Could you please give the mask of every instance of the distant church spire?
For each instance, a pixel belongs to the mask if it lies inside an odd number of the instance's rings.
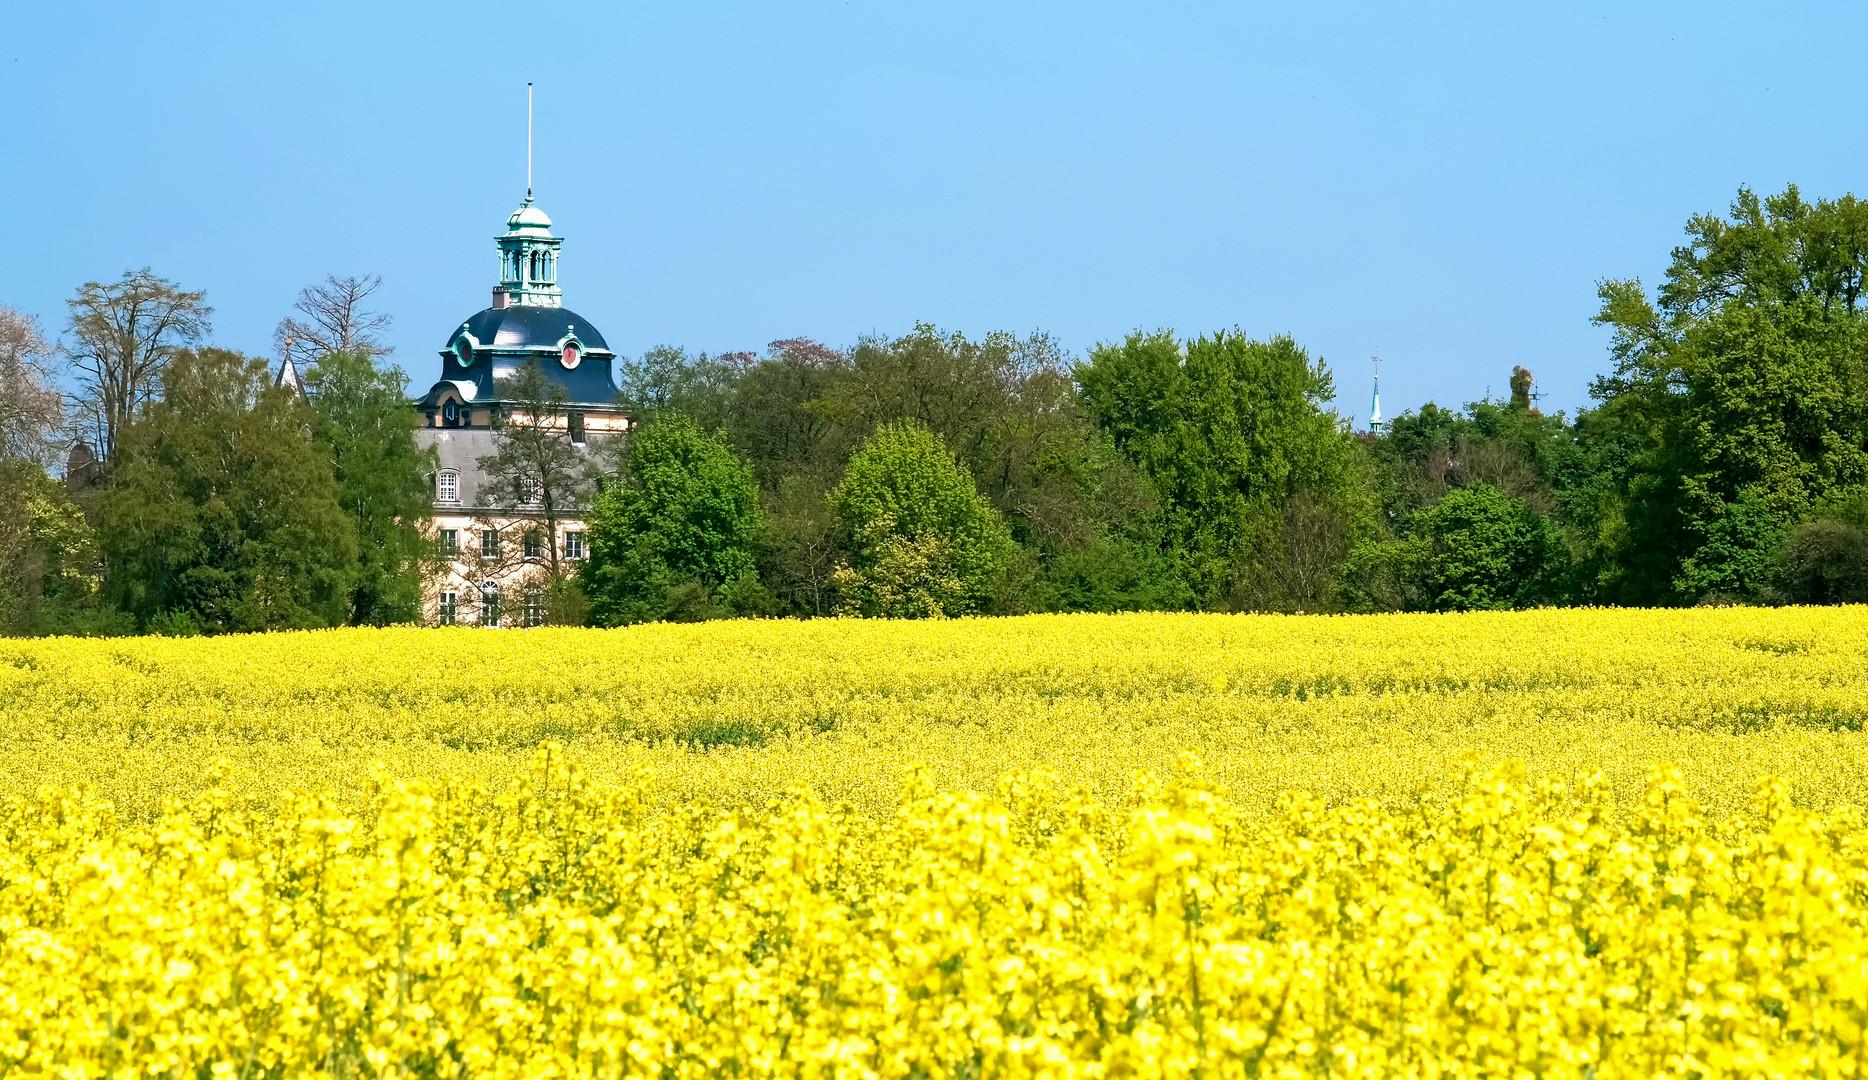
[[[1380,358],[1376,356],[1371,358],[1373,364],[1377,365],[1374,376],[1374,385],[1370,417],[1368,427],[1370,433],[1379,434],[1385,431],[1385,425],[1382,415],[1379,400],[1379,368]]]
[[[500,284],[493,290],[492,307],[497,308],[520,305],[562,307],[562,295],[556,279],[557,262],[562,239],[551,234],[549,217],[534,204],[532,189],[532,84],[528,83],[527,166],[527,187],[524,202],[508,219],[507,232],[496,238],[501,264]]]

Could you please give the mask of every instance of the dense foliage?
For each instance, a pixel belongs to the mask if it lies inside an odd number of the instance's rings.
[[[406,377],[400,369],[376,364],[367,351],[327,353],[305,378],[314,417],[313,446],[330,459],[338,490],[338,503],[353,526],[357,559],[346,622],[363,625],[386,625],[416,621],[420,612],[422,576],[430,546],[422,528],[431,513],[433,493],[427,478],[434,468],[431,456],[417,448],[414,438],[418,415],[408,407],[404,391]]]
[[[330,459],[314,445],[315,417],[295,392],[271,385],[264,364],[224,349],[183,350],[164,370],[161,398],[122,431],[112,485],[98,499],[99,532],[109,595],[142,626],[173,632],[242,631],[343,625],[350,611],[358,566],[355,528],[342,509]]]
[[[716,611],[732,613],[756,602],[755,554],[764,529],[756,487],[745,464],[683,414],[671,412],[630,441],[621,481],[597,497],[590,516],[591,551],[579,574],[596,625],[620,625],[669,618],[692,618]]]
[[[694,355],[667,345],[619,362],[618,396],[637,426],[607,450],[573,443],[570,402],[535,363],[502,382],[493,453],[480,462],[495,498],[524,511],[543,547],[549,623],[687,620],[734,614],[918,616],[1121,610],[1379,611],[1582,605],[1835,603],[1868,600],[1868,208],[1851,196],[1808,203],[1794,186],[1769,198],[1741,189],[1728,214],[1693,216],[1657,290],[1621,278],[1601,282],[1598,322],[1612,332],[1611,369],[1592,384],[1593,405],[1571,416],[1539,410],[1531,371],[1513,367],[1508,398],[1410,409],[1374,433],[1355,433],[1335,409],[1332,371],[1289,337],[1137,331],[1073,359],[1045,334],[968,336],[927,326],[838,349],[800,338],[772,342],[765,354]],[[267,525],[161,524],[162,484],[187,473],[202,507],[257,482],[250,461],[294,452],[150,433],[199,407],[169,401],[169,373],[215,351],[187,348],[208,330],[205,297],[145,271],[80,289],[71,323],[75,411],[49,385],[52,350],[31,319],[0,308],[0,459],[15,465],[1,494],[21,522],[30,488],[39,523],[83,519],[84,529],[15,528],[0,540],[0,618],[9,632],[94,631],[123,623],[174,630],[406,621],[417,617],[430,466],[410,448],[401,371],[375,363],[384,317],[357,309],[376,280],[336,277],[300,298],[310,323],[281,324],[288,352],[315,340],[358,343],[313,362],[306,378],[313,452],[333,471],[342,523],[312,515],[303,527],[347,532],[341,569]],[[593,565],[577,573],[559,524],[588,518]],[[54,475],[74,432],[97,441],[73,450],[63,495],[26,477]],[[267,600],[240,608],[241,578],[266,579]],[[309,474],[293,495],[315,503],[324,487]],[[240,423],[277,408],[253,398]]]
[[[849,535],[854,562],[840,571],[837,579],[845,613],[916,617],[971,614],[987,610],[1004,577],[1013,543],[1002,519],[977,490],[972,479],[933,433],[914,420],[884,425],[852,459],[844,477],[830,498]]]

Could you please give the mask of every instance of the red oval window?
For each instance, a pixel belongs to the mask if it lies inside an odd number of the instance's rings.
[[[566,344],[563,349],[562,356],[562,364],[567,369],[576,367],[580,360],[580,352],[576,344]]]

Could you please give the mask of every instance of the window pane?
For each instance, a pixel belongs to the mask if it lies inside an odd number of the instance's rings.
[[[500,550],[500,535],[498,531],[489,529],[482,532],[481,554],[486,557],[493,557],[498,555]]]

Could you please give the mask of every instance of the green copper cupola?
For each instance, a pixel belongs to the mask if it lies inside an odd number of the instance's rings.
[[[556,275],[558,257],[562,239],[551,234],[549,218],[536,206],[529,190],[523,203],[508,219],[506,232],[496,238],[501,264],[500,284],[494,289],[492,307],[497,308],[521,305],[560,307],[562,302]]]

